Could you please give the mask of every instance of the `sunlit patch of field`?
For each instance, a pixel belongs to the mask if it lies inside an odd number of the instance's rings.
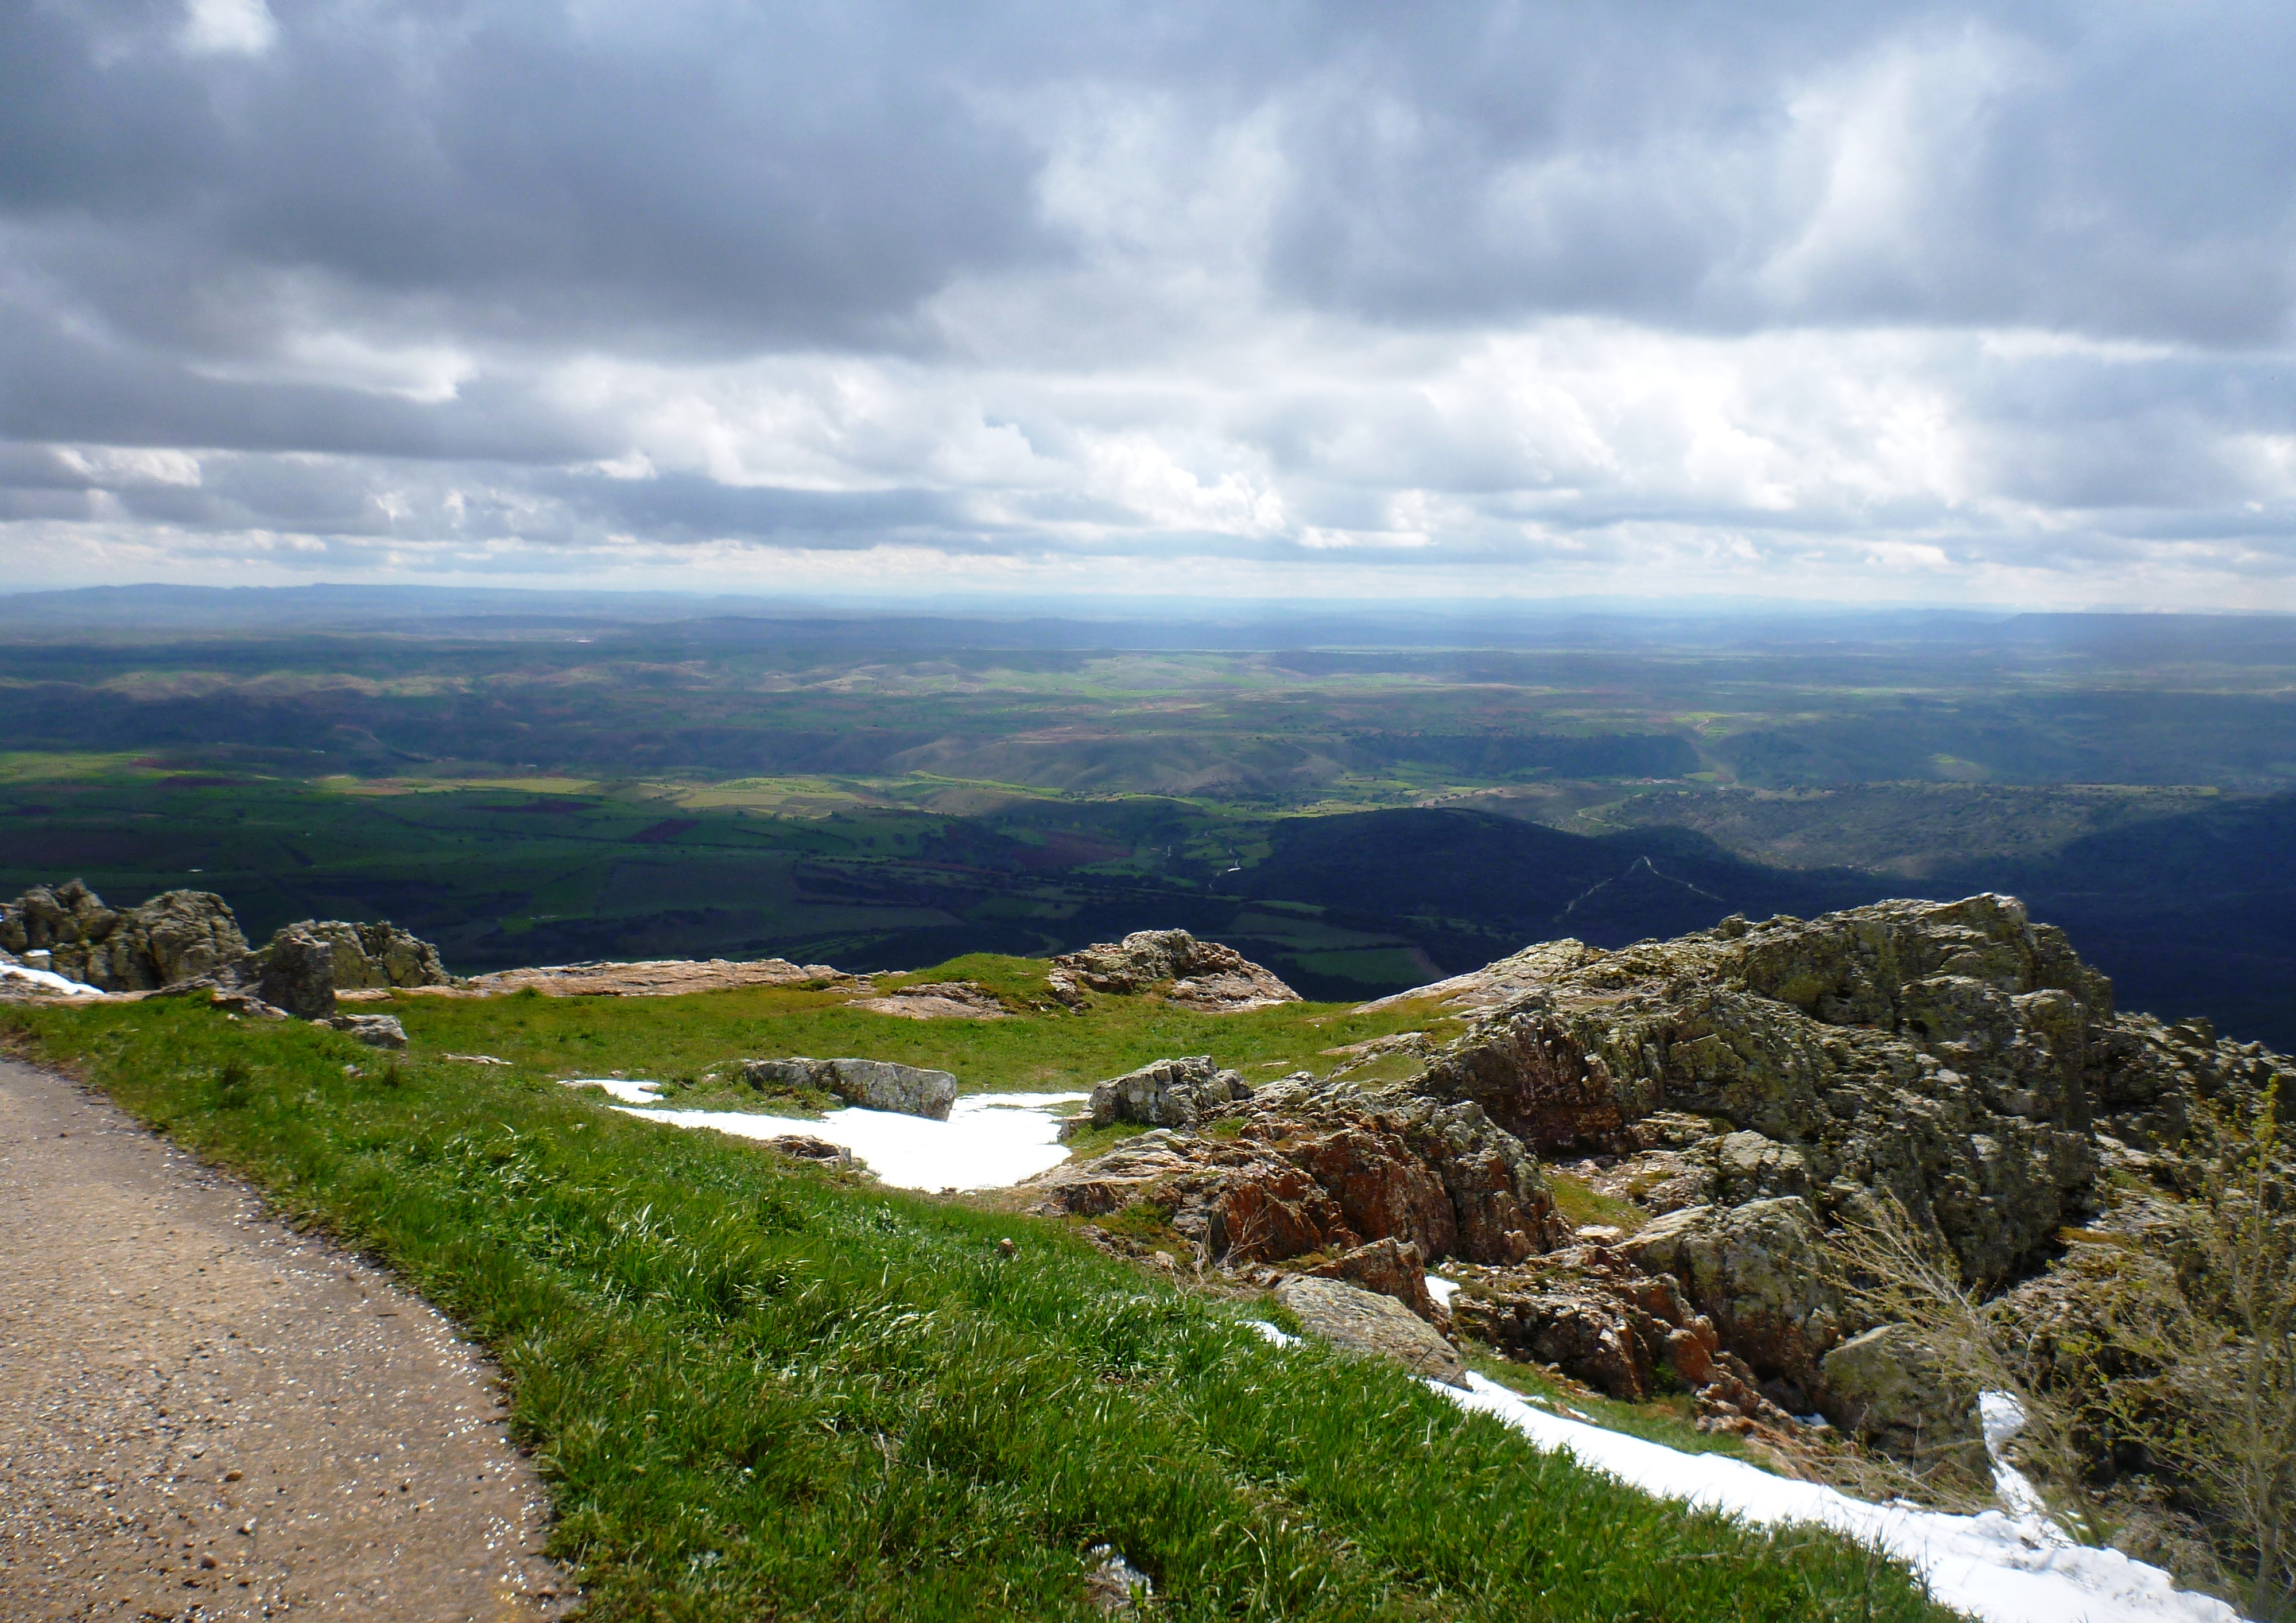
[[[149,764],[141,751],[96,752],[0,751],[0,783],[20,784],[107,779],[158,778],[168,775],[168,769]]]
[[[311,780],[312,786],[327,793],[375,797],[495,791],[550,795],[594,795],[603,787],[599,780],[564,776],[455,778],[438,777],[399,777],[374,778],[335,773]]]

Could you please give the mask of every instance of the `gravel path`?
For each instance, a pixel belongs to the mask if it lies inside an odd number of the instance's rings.
[[[553,1618],[571,1606],[572,1584],[541,1557],[546,1504],[535,1475],[506,1441],[497,1379],[444,1320],[376,1269],[278,1225],[244,1186],[204,1168],[67,1079],[0,1060],[0,1619],[220,1619],[291,1615],[406,1622]]]

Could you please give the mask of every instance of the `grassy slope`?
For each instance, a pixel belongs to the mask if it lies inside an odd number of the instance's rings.
[[[1903,1575],[1869,1553],[1812,1531],[1765,1535],[1650,1501],[1532,1451],[1495,1421],[1466,1416],[1395,1372],[1313,1350],[1270,1350],[1222,1307],[1094,1253],[1053,1225],[840,1181],[712,1135],[663,1135],[538,1079],[419,1058],[398,1067],[321,1028],[240,1024],[192,1001],[0,1012],[12,1041],[79,1072],[197,1152],[247,1173],[292,1214],[379,1255],[496,1352],[513,1387],[515,1427],[535,1452],[558,1509],[554,1548],[583,1566],[595,1619],[1078,1617],[1085,1550],[1108,1541],[1153,1576],[1170,1617],[1747,1619],[1940,1619]],[[509,1003],[410,1008],[424,1034],[514,1047]],[[693,1025],[693,999],[611,1009],[564,1005],[567,1019]]]
[[[1061,1013],[996,1020],[906,1020],[850,1008],[840,993],[765,988],[664,998],[552,998],[537,996],[481,1000],[402,994],[357,1009],[398,1014],[418,1048],[494,1054],[538,1076],[600,1075],[616,1070],[656,1078],[691,1075],[727,1059],[792,1055],[869,1058],[951,1070],[967,1091],[1081,1089],[1160,1057],[1206,1053],[1261,1081],[1300,1067],[1325,1075],[1343,1060],[1322,1051],[1428,1025],[1427,1010],[1413,1004],[1361,1015],[1339,1005],[1300,1004],[1233,1015],[1197,1013],[1147,999],[1101,999],[1088,1017]],[[924,980],[964,976],[1021,989],[1026,980],[995,966],[1025,967],[1029,962],[976,956],[921,973]]]

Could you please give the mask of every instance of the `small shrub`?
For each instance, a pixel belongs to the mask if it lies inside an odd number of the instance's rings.
[[[209,1086],[210,1097],[218,1110],[234,1111],[243,1110],[252,1102],[252,1070],[242,1055],[234,1054],[227,1057],[213,1074]]]

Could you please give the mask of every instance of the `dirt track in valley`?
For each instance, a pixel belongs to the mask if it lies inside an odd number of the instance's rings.
[[[228,1619],[294,1616],[414,1623],[553,1618],[572,1604],[571,1579],[541,1555],[547,1510],[539,1482],[506,1439],[498,1378],[443,1318],[374,1267],[276,1222],[248,1188],[199,1164],[65,1078],[0,1059],[0,1619]]]

